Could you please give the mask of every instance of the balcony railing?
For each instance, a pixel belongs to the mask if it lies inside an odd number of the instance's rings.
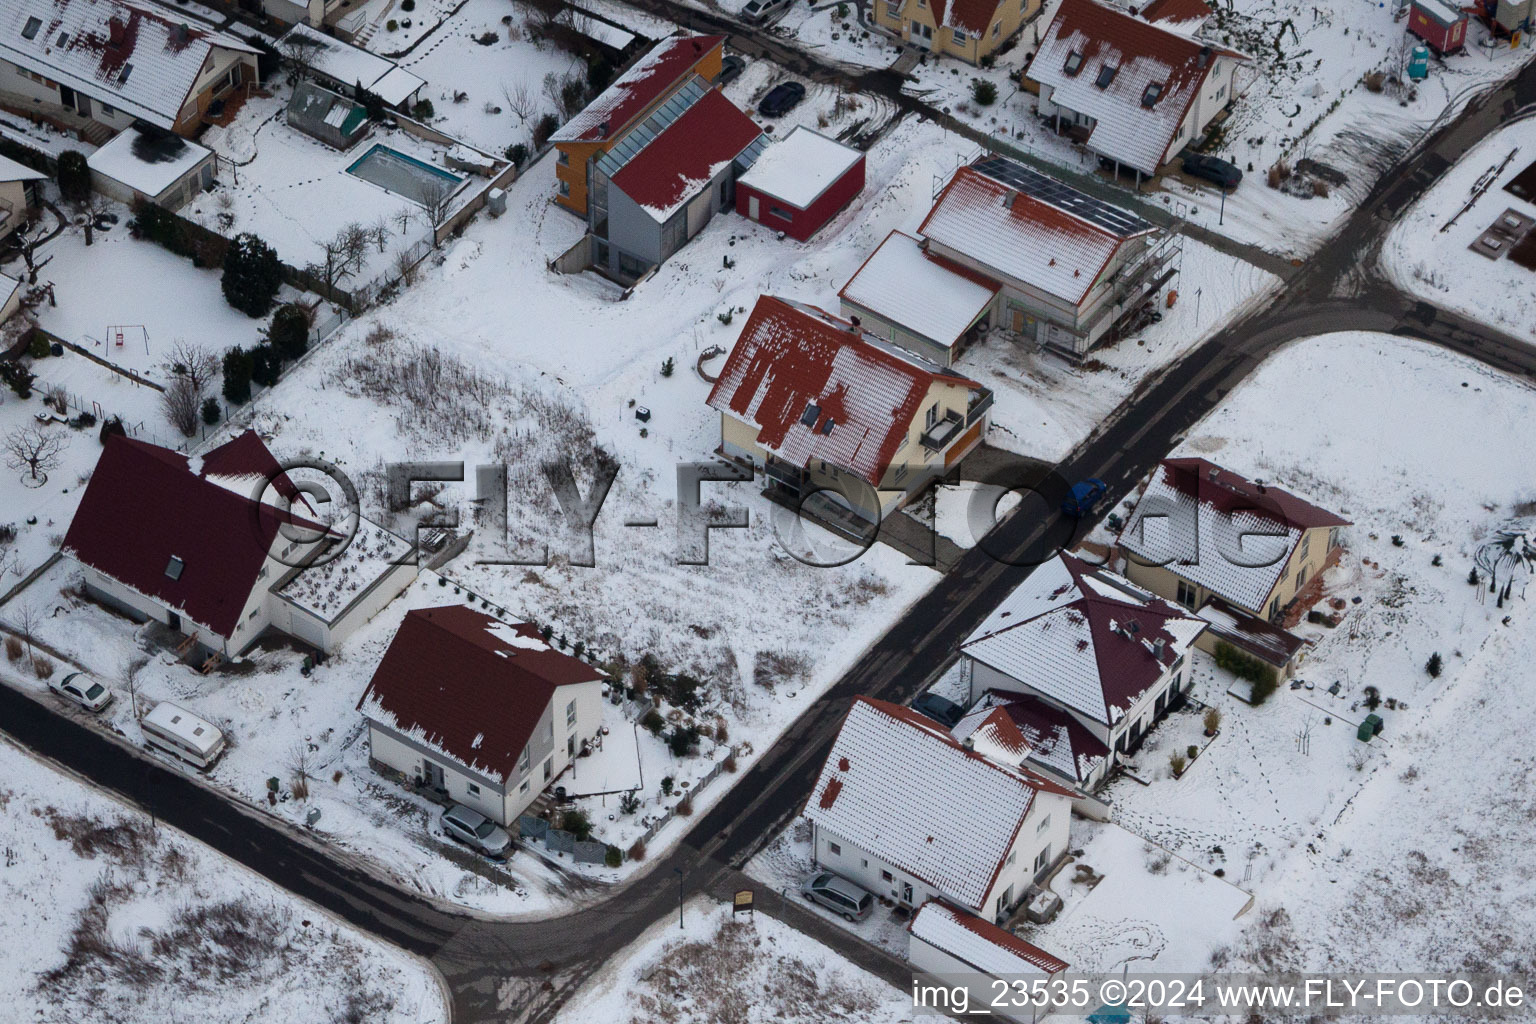
[[[970,427],[981,419],[993,405],[995,398],[995,393],[988,389],[983,389],[975,394],[968,408],[965,421],[966,426]]]
[[[944,417],[926,430],[920,437],[921,446],[930,451],[939,452],[950,443],[965,426],[965,418],[953,410],[946,410]]]

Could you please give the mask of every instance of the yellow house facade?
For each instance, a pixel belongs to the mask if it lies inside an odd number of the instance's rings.
[[[877,24],[910,45],[978,65],[989,55],[995,52],[1041,9],[1041,0],[873,0],[874,18]]]

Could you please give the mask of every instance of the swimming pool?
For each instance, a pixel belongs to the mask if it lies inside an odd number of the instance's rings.
[[[423,206],[434,205],[427,200],[437,197],[438,191],[445,188],[449,194],[458,187],[463,178],[394,150],[382,144],[376,144],[347,168],[347,172]]]

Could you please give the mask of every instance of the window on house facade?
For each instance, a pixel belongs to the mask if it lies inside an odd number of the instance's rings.
[[[561,166],[569,166],[569,153],[562,149],[557,149],[557,164]]]
[[[1224,85],[1219,88],[1215,95],[1215,100],[1221,100],[1225,96],[1227,87]]]
[[[573,734],[568,736],[567,745],[567,753],[569,758],[574,758],[576,753],[576,736]]]
[[[827,847],[830,854],[836,856],[840,856],[842,851],[840,845],[836,843],[829,842]]]
[[[552,758],[547,758],[543,764],[543,778],[545,782],[549,781],[552,775]]]
[[[793,215],[790,211],[778,206],[769,204],[769,213],[773,216],[786,221],[793,221]]]
[[[524,774],[528,772],[531,764],[531,755],[529,749],[525,748],[522,753],[518,765],[518,770],[520,774]]]
[[[480,785],[473,783],[468,783],[466,787],[468,794],[479,796],[481,792]]]
[[[885,6],[885,10],[888,17],[894,19],[898,19],[900,14],[901,6],[900,0],[886,0]]]
[[[967,32],[961,28],[955,27],[951,29],[953,41],[958,44],[965,44],[968,40]]]
[[[1338,527],[1330,528],[1328,539],[1328,548],[1331,549],[1339,545],[1339,539],[1340,531]]]
[[[1198,588],[1194,585],[1183,580],[1177,580],[1177,598],[1179,603],[1192,610],[1195,609],[1198,598]]]
[[[564,198],[568,198],[570,195],[570,183],[562,179],[558,182],[559,190],[559,195]]]
[[[881,876],[882,880],[889,882],[893,881],[893,876],[891,872],[887,870],[881,870]]]
[[[1001,22],[993,24],[991,34],[993,39],[996,39],[1000,37],[1001,26]]]
[[[1048,814],[1041,820],[1037,826],[1037,835],[1045,831],[1049,827],[1051,819],[1050,815]]]
[[[1307,577],[1307,567],[1303,565],[1298,572],[1296,578],[1296,588],[1298,592],[1302,589],[1305,584]]]
[[[1009,854],[1005,862],[1005,867],[1012,866],[1016,860],[1017,850],[1012,850]]]
[[[577,718],[577,704],[574,699],[568,703],[566,710],[566,720],[567,728],[574,728]]]
[[[519,789],[520,795],[525,795],[529,793],[530,789],[530,781],[524,780],[521,784]]]
[[[1037,874],[1045,869],[1050,864],[1050,846],[1048,845],[1041,850],[1034,863],[1034,872]]]
[[[925,429],[931,429],[937,424],[939,413],[939,405],[936,401],[925,413]]]

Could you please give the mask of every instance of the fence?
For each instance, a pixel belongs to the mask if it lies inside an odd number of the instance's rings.
[[[669,824],[677,814],[676,808],[671,808],[663,816],[653,822],[642,836],[642,841],[649,844],[659,832]],[[689,799],[695,797],[717,779],[724,772],[723,761],[715,764],[711,770],[707,773],[693,786]]]
[[[546,820],[530,815],[521,815],[517,823],[519,834],[526,840],[542,842],[546,850],[558,854],[569,854],[577,863],[604,863],[608,848],[603,842],[579,840],[573,833],[552,828]]]

